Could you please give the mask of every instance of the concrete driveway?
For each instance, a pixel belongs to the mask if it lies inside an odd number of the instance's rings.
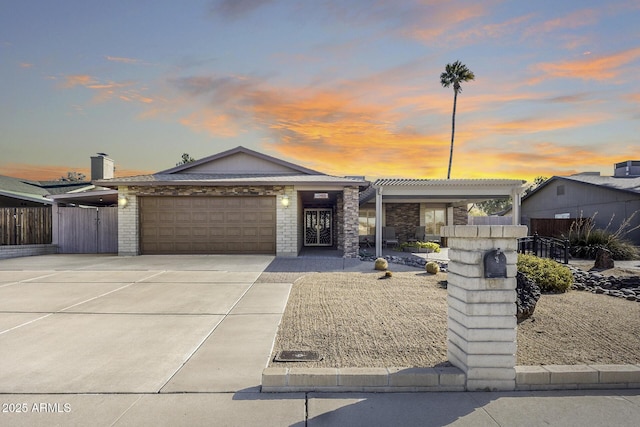
[[[0,393],[141,393],[258,391],[262,370],[267,364],[275,334],[291,288],[290,283],[256,283],[257,279],[274,258],[267,256],[149,256],[131,257],[76,255],[55,255],[4,260],[0,264]]]

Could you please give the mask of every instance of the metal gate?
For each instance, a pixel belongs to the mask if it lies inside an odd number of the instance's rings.
[[[58,212],[58,253],[118,253],[117,207],[94,207],[90,208],[68,207],[59,207]]]
[[[304,212],[305,239],[304,244],[306,246],[333,246],[332,209],[305,209]]]

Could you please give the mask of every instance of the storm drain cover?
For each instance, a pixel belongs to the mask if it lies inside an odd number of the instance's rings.
[[[288,362],[317,361],[321,360],[319,353],[315,351],[299,350],[287,350],[285,351],[281,351],[276,354],[274,361],[279,362]]]

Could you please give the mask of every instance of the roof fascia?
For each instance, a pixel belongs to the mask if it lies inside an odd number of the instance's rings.
[[[0,190],[0,195],[7,197],[33,202],[46,204],[48,205],[52,204],[52,201],[45,198],[44,197],[40,198],[33,196],[26,195],[3,190]]]

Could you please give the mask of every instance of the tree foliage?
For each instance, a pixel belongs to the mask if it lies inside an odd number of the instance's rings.
[[[494,199],[488,200],[481,202],[475,204],[481,210],[488,215],[495,214],[506,210],[512,205],[513,201],[511,197],[503,199]],[[538,187],[544,183],[549,178],[542,176],[537,176],[529,187],[524,190],[523,197],[531,193]]]
[[[58,181],[65,182],[79,182],[86,181],[86,177],[87,176],[82,173],[75,171],[69,171],[66,176],[61,176],[58,180]]]
[[[180,162],[176,163],[176,166],[178,166],[189,163],[193,162],[196,160],[187,153],[183,153],[181,157],[181,158]]]

